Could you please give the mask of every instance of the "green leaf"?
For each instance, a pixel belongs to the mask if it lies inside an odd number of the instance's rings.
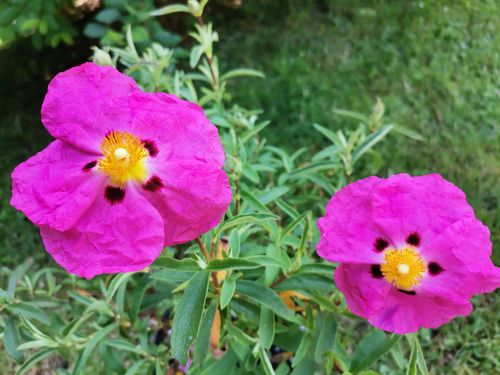
[[[238,280],[236,283],[236,292],[237,292],[246,296],[258,303],[268,307],[278,315],[287,320],[298,324],[302,324],[302,320],[286,307],[278,294],[271,289],[263,285],[253,281],[243,280]]]
[[[28,303],[20,302],[20,303],[9,305],[8,304],[7,309],[14,313],[18,314],[26,318],[31,319],[35,319],[47,325],[51,323],[50,322],[49,318],[45,313],[45,312],[38,307],[32,304]]]
[[[198,335],[196,339],[194,351],[194,363],[198,365],[202,369],[203,365],[208,352],[211,330],[213,323],[217,306],[217,300],[213,299],[210,305],[206,310],[201,323]]]
[[[220,308],[223,309],[228,305],[232,298],[234,294],[236,285],[234,278],[230,276],[225,279],[221,289],[220,302]]]
[[[415,343],[415,339],[414,336],[411,340],[411,353],[406,374],[407,375],[417,375],[417,351],[418,351],[417,347]]]
[[[259,336],[259,343],[262,348],[269,349],[273,343],[275,331],[275,315],[273,311],[269,308],[261,305],[261,310],[260,314],[258,334]]]
[[[424,137],[417,132],[409,128],[398,125],[393,125],[393,127],[394,131],[406,136],[407,137],[413,139],[417,141],[424,141],[425,139]]]
[[[83,33],[84,31],[84,35],[90,38],[98,39],[102,37],[106,34],[107,30],[108,29],[104,26],[100,24],[94,23],[88,23],[85,27]]]
[[[233,230],[229,238],[229,243],[228,243],[231,256],[234,258],[238,258],[240,254],[240,238],[239,233],[236,229],[234,232]]]
[[[406,335],[406,339],[407,338],[411,346],[411,351],[410,358],[407,370],[407,375],[417,375],[417,367],[419,371],[420,369],[420,373],[424,375],[428,375],[428,369],[426,363],[418,338],[418,334],[414,334]]]
[[[256,262],[247,259],[239,258],[227,258],[223,259],[215,259],[211,260],[208,264],[207,269],[211,271],[216,271],[230,269],[253,269],[261,267],[262,265]]]
[[[214,238],[218,238],[222,232],[226,231],[234,227],[249,223],[259,223],[263,221],[276,220],[280,218],[274,214],[266,213],[251,213],[249,214],[242,214],[235,216],[228,220],[222,225],[214,232]]]
[[[22,366],[17,370],[16,375],[21,375],[25,374],[25,373],[39,362],[54,352],[56,350],[53,348],[47,348],[36,353],[25,362],[24,362]]]
[[[188,6],[187,6],[183,4],[172,4],[167,6],[157,9],[150,13],[150,16],[161,16],[181,12],[188,13],[190,12]]]
[[[312,344],[312,339],[311,335],[308,331],[307,333],[305,333],[295,354],[292,361],[292,367],[298,366],[296,365],[301,362],[308,353],[310,351],[310,347]]]
[[[352,155],[352,161],[354,162],[358,160],[361,156],[370,150],[373,146],[379,142],[393,129],[393,125],[388,125],[384,127],[369,135],[354,151]]]
[[[16,287],[18,282],[26,272],[33,263],[33,262],[32,258],[28,258],[28,259],[14,270],[10,276],[8,280],[7,292],[11,299],[12,298],[13,298],[15,294]]]
[[[341,143],[337,135],[332,131],[318,124],[313,124],[314,128],[324,135],[326,137],[335,144],[335,145],[340,146]]]
[[[326,161],[320,161],[313,163],[309,164],[304,167],[295,170],[287,174],[288,177],[296,177],[318,172],[323,171],[332,171],[336,170],[342,166],[338,162]]]
[[[145,360],[143,359],[138,361],[137,361],[126,371],[125,375],[134,375],[138,372],[140,368],[145,362]]]
[[[367,368],[381,357],[388,351],[400,340],[402,336],[396,335],[387,336],[383,331],[375,330],[367,335],[360,341],[355,350],[350,367],[350,371],[354,374],[356,374]]]
[[[254,77],[265,78],[265,75],[261,72],[253,69],[243,68],[238,68],[240,69],[235,69],[228,72],[224,74],[220,77],[220,81],[224,81],[232,78],[239,77]]]
[[[272,257],[265,255],[255,255],[257,256],[253,256],[242,258],[240,259],[243,259],[254,262],[266,267],[279,267],[283,269],[285,269],[290,265],[285,262],[285,261],[278,257]]]
[[[155,260],[154,265],[156,266],[163,267],[179,271],[195,272],[200,270],[200,266],[198,264],[194,259],[189,258],[185,258],[180,260],[164,255],[163,255]]]
[[[16,348],[20,345],[20,339],[19,332],[16,326],[13,321],[12,317],[8,317],[5,322],[5,330],[3,335],[3,339],[4,345],[7,351],[18,363],[22,362],[23,358],[23,353]]]
[[[369,118],[362,114],[355,112],[339,109],[334,108],[333,111],[335,114],[356,119],[366,124],[368,124],[370,120],[369,119]]]
[[[209,271],[201,271],[196,273],[189,282],[180,301],[176,307],[175,312],[172,329],[172,356],[185,365],[188,359],[188,351],[191,344],[197,335],[208,289]]]
[[[325,313],[326,316],[323,317],[323,321],[320,332],[318,340],[316,344],[315,355],[314,355],[316,363],[321,363],[323,360],[323,355],[329,351],[333,351],[335,343],[336,334],[337,328],[337,324],[335,320],[335,315],[332,313]]]
[[[275,375],[275,373],[273,367],[267,354],[263,347],[260,347],[258,353],[264,372],[267,375]]]
[[[289,216],[294,219],[298,218],[300,216],[298,212],[295,208],[284,201],[280,199],[277,199],[276,201],[276,205],[284,212]]]
[[[262,204],[266,205],[273,202],[290,191],[290,188],[289,188],[285,186],[280,186],[278,187],[266,190],[264,193],[260,194],[259,199]]]
[[[81,374],[92,352],[97,344],[103,339],[112,331],[118,327],[118,323],[114,323],[102,328],[94,334],[90,340],[86,344],[83,350],[78,358],[73,371],[71,375],[76,375]]]
[[[303,213],[299,216],[299,217],[295,219],[282,231],[281,235],[281,239],[283,239],[286,235],[294,230],[301,221],[305,219],[310,212],[311,211],[307,211]]]
[[[247,203],[256,210],[269,213],[270,212],[268,208],[262,203],[258,200],[259,199],[249,192],[245,190],[241,190],[241,195],[245,202]]]
[[[276,285],[275,289],[280,291],[289,290],[306,290],[323,292],[325,293],[332,292],[335,290],[333,281],[331,277],[326,277],[321,275],[307,274],[296,274],[289,277],[277,285]]]
[[[105,343],[107,345],[114,348],[126,351],[131,352],[137,353],[143,355],[148,355],[148,353],[143,350],[140,346],[132,344],[132,343],[126,340],[122,339],[116,339],[114,340],[110,340]]]
[[[111,8],[107,8],[97,13],[95,17],[96,20],[102,23],[109,24],[113,23],[119,19],[121,15],[119,11],[115,9]]]
[[[120,286],[128,280],[133,274],[134,273],[124,273],[114,276],[113,278],[109,284],[106,294],[106,302],[109,303]]]

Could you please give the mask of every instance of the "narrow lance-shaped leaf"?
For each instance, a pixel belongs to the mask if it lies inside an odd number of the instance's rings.
[[[183,364],[187,364],[189,347],[198,333],[202,313],[204,306],[208,288],[209,271],[200,271],[195,274],[189,282],[180,301],[176,307],[175,312],[172,329],[172,353],[173,357],[179,360]]]
[[[258,303],[268,307],[274,311],[278,315],[289,321],[300,324],[302,323],[302,319],[295,315],[292,311],[287,308],[276,292],[269,288],[261,284],[259,284],[253,281],[243,280],[238,280],[236,284],[236,291],[248,297]]]
[[[351,363],[350,370],[353,374],[356,374],[367,368],[381,357],[388,351],[400,340],[401,336],[399,335],[393,335],[388,337],[383,331],[375,330],[364,337],[359,343],[355,350],[355,352]]]

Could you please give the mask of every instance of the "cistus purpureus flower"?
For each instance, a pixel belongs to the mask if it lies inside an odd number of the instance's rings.
[[[489,230],[477,219],[464,194],[460,189],[437,174],[413,177],[403,173],[386,178],[370,177],[353,183],[338,191],[327,204],[325,216],[319,219],[320,240],[317,247],[317,253],[327,260],[341,263],[335,272],[335,281],[339,290],[344,294],[348,308],[355,314],[364,318],[378,328],[400,334],[417,331],[420,327],[435,328],[458,316],[466,316],[473,310],[469,300],[473,295],[494,291],[500,284],[500,268],[495,267],[490,259],[491,247]]]
[[[90,62],[58,74],[51,82],[42,107],[42,122],[55,140],[45,149],[17,167],[12,174],[13,186],[12,205],[21,211],[35,224],[39,226],[44,245],[53,258],[69,272],[89,279],[98,274],[138,271],[150,265],[166,246],[190,241],[217,225],[231,201],[231,190],[227,175],[222,169],[225,158],[216,127],[209,121],[199,106],[164,93],[144,93],[132,79],[122,74],[112,67],[100,67]]]

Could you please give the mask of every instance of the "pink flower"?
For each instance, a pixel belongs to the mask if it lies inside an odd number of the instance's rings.
[[[143,93],[133,80],[111,67],[101,67],[91,63],[86,63],[57,75],[50,84],[42,108],[42,121],[55,140],[45,149],[17,167],[12,174],[13,184],[12,205],[21,211],[34,223],[40,227],[42,239],[47,250],[57,262],[69,272],[90,279],[97,274],[137,271],[149,266],[165,247],[189,241],[217,225],[231,200],[231,191],[228,179],[223,170],[224,154],[216,127],[210,123],[199,106],[164,93]]]
[[[365,318],[372,324],[381,329],[401,334],[417,331],[420,327],[435,328],[458,316],[466,316],[473,310],[469,300],[473,295],[494,291],[500,284],[500,268],[496,268],[490,260],[491,248],[488,228],[475,218],[473,210],[468,204],[464,192],[437,174],[413,177],[403,173],[384,179],[372,177],[350,184],[335,194],[326,207],[326,215],[317,221],[321,236],[316,250],[320,256],[330,261],[342,263],[335,272],[336,285],[345,296],[348,307],[355,314]]]

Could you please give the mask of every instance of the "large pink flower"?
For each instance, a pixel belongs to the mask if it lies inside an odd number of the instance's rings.
[[[217,225],[231,201],[231,191],[228,179],[223,170],[224,154],[216,127],[210,123],[199,106],[164,93],[143,93],[133,80],[111,67],[101,67],[91,63],[86,63],[57,75],[51,82],[42,107],[42,120],[47,130],[57,139],[45,149],[17,167],[12,174],[13,184],[12,205],[23,212],[31,221],[40,227],[43,241],[48,251],[59,264],[71,273],[88,278],[98,274],[136,271],[147,267],[161,252],[163,247],[189,241]]]
[[[458,316],[468,315],[473,309],[469,301],[472,295],[494,291],[500,284],[500,268],[495,267],[490,259],[491,247],[488,228],[475,218],[474,213],[461,190],[437,174],[413,177],[403,173],[384,179],[372,177],[350,184],[335,194],[326,207],[326,215],[317,221],[321,236],[317,251],[320,256],[330,261],[341,263],[334,274],[337,287],[344,293],[348,307],[353,313],[367,319],[373,325],[384,330],[402,334],[417,331],[420,327],[435,328]]]

